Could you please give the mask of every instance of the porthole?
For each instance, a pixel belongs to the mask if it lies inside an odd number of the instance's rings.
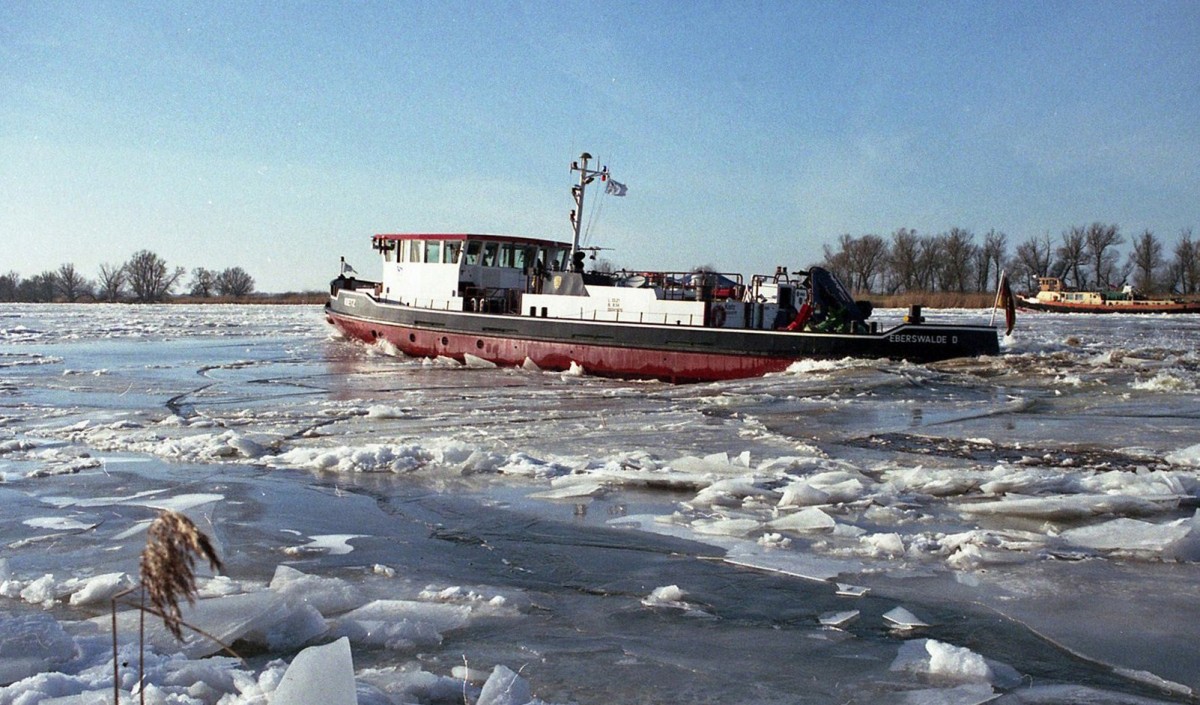
[[[448,346],[449,341],[447,337],[443,336],[441,339],[441,344],[444,346]]]
[[[484,346],[484,342],[481,340],[477,340],[476,343],[476,347],[481,350]]]
[[[414,333],[410,333],[409,336],[409,341],[415,343],[416,341],[416,337]]]

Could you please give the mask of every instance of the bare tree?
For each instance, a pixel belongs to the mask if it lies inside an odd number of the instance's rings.
[[[867,234],[852,240],[849,247],[850,260],[849,264],[852,275],[850,282],[853,291],[869,292],[873,290],[877,277],[881,275],[881,269],[886,266],[887,254],[887,243],[879,235]]]
[[[76,270],[72,263],[62,264],[57,272],[56,282],[59,294],[67,302],[77,302],[81,299],[92,295],[92,284]]]
[[[1184,294],[1193,294],[1200,290],[1200,243],[1193,241],[1191,229],[1185,229],[1181,233],[1173,252],[1174,258],[1170,266],[1170,278],[1173,288]]]
[[[1086,248],[1086,228],[1074,226],[1069,230],[1062,232],[1062,244],[1057,248],[1055,268],[1056,272],[1065,279],[1069,274],[1075,288],[1083,288],[1086,284],[1082,273],[1082,269]]]
[[[899,291],[912,291],[921,289],[919,278],[920,260],[921,251],[920,246],[920,239],[915,231],[904,228],[893,231],[888,261],[891,277],[887,287],[888,292],[893,294]]]
[[[16,301],[21,281],[20,275],[15,271],[11,271],[6,274],[0,276],[0,301],[9,302]]]
[[[1148,228],[1133,244],[1133,249],[1129,257],[1129,265],[1133,272],[1133,286],[1142,291],[1149,293],[1154,293],[1158,291],[1164,262],[1162,252],[1162,244]]]
[[[1014,278],[1024,278],[1027,290],[1034,290],[1038,277],[1045,276],[1050,276],[1053,248],[1049,234],[1045,233],[1040,238],[1035,236],[1017,246],[1014,261]]]
[[[100,266],[100,274],[98,279],[96,297],[104,301],[115,302],[120,301],[126,288],[126,271],[125,266],[105,263]]]
[[[918,263],[917,280],[919,290],[933,291],[938,283],[938,279],[945,248],[942,236],[927,236],[919,241],[920,251]]]
[[[217,287],[217,272],[201,267],[196,267],[193,271],[190,287],[189,295],[205,298],[211,297]]]
[[[978,265],[978,289],[982,291],[990,291],[996,289],[999,285],[1000,276],[1007,263],[1007,235],[992,228],[984,237],[983,247],[979,248]]]
[[[967,230],[956,227],[938,237],[942,240],[944,257],[939,272],[939,286],[944,291],[964,292],[971,288],[973,264],[977,249],[973,242],[973,234]]]
[[[55,301],[58,289],[57,274],[53,271],[47,271],[20,282],[17,293],[17,300],[21,301],[41,303],[49,303]]]
[[[1118,269],[1119,255],[1117,249],[1126,242],[1117,225],[1107,225],[1095,222],[1085,230],[1085,251],[1093,270],[1096,286],[1101,289],[1108,288],[1123,279],[1122,272]]]
[[[160,302],[166,299],[172,289],[186,271],[180,266],[171,271],[164,260],[156,254],[147,250],[143,250],[134,254],[125,265],[131,289],[136,301],[144,303]]]
[[[850,254],[846,248],[846,244],[852,241],[852,236],[844,233],[839,239],[839,249],[835,250],[827,244],[823,245],[823,257],[822,266],[830,271],[839,279],[843,281],[849,281],[852,275]]]
[[[223,270],[216,278],[215,284],[219,294],[235,297],[245,297],[254,291],[254,279],[240,267],[234,267]]]

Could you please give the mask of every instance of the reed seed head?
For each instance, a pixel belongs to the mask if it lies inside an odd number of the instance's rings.
[[[194,604],[197,590],[194,569],[196,556],[204,558],[214,570],[220,571],[223,566],[207,536],[197,528],[193,522],[181,513],[163,509],[149,526],[146,546],[141,554],[140,571],[142,584],[167,629],[182,642],[182,617],[179,604],[181,597],[190,604]]]

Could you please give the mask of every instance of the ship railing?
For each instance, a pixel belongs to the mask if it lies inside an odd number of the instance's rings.
[[[464,299],[460,298],[447,299],[421,298],[417,297],[410,300],[409,305],[415,308],[420,308],[433,310],[460,311],[464,310]]]
[[[688,326],[702,326],[704,318],[702,314],[684,314],[664,312],[643,312],[611,311],[595,309],[591,310],[579,309],[579,315],[575,318],[597,322],[640,323],[647,324]]]
[[[658,298],[669,300],[740,300],[746,290],[741,273],[727,273],[711,271],[655,272],[628,270],[623,269],[613,274],[618,286],[626,286],[636,288],[651,288],[656,291]]]

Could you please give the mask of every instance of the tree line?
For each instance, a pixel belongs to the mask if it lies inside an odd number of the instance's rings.
[[[140,250],[122,264],[101,264],[96,279],[89,279],[72,264],[67,263],[24,280],[16,271],[0,275],[0,302],[117,302],[156,303],[168,300],[182,284],[187,271],[181,267],[170,268],[160,256],[148,250]],[[200,298],[219,296],[241,298],[254,293],[254,279],[240,267],[232,267],[219,272],[198,267],[192,270],[192,278],[185,288],[188,295]]]
[[[920,235],[914,230],[899,228],[888,238],[873,234],[857,236],[841,235],[835,245],[824,245],[822,266],[835,273],[851,289],[861,293],[896,294],[912,292],[994,292],[1002,271],[1007,271],[1013,287],[1036,292],[1038,276],[1060,277],[1066,286],[1081,290],[1119,288],[1129,284],[1145,294],[1200,294],[1200,242],[1194,241],[1191,229],[1182,230],[1168,256],[1167,245],[1149,229],[1133,239],[1127,255],[1121,250],[1127,241],[1117,225],[1097,222],[1086,226],[1071,226],[1054,239],[1047,233],[1018,243],[1010,255],[1008,235],[993,229],[984,234],[980,243],[972,232],[958,227],[937,235]]]

